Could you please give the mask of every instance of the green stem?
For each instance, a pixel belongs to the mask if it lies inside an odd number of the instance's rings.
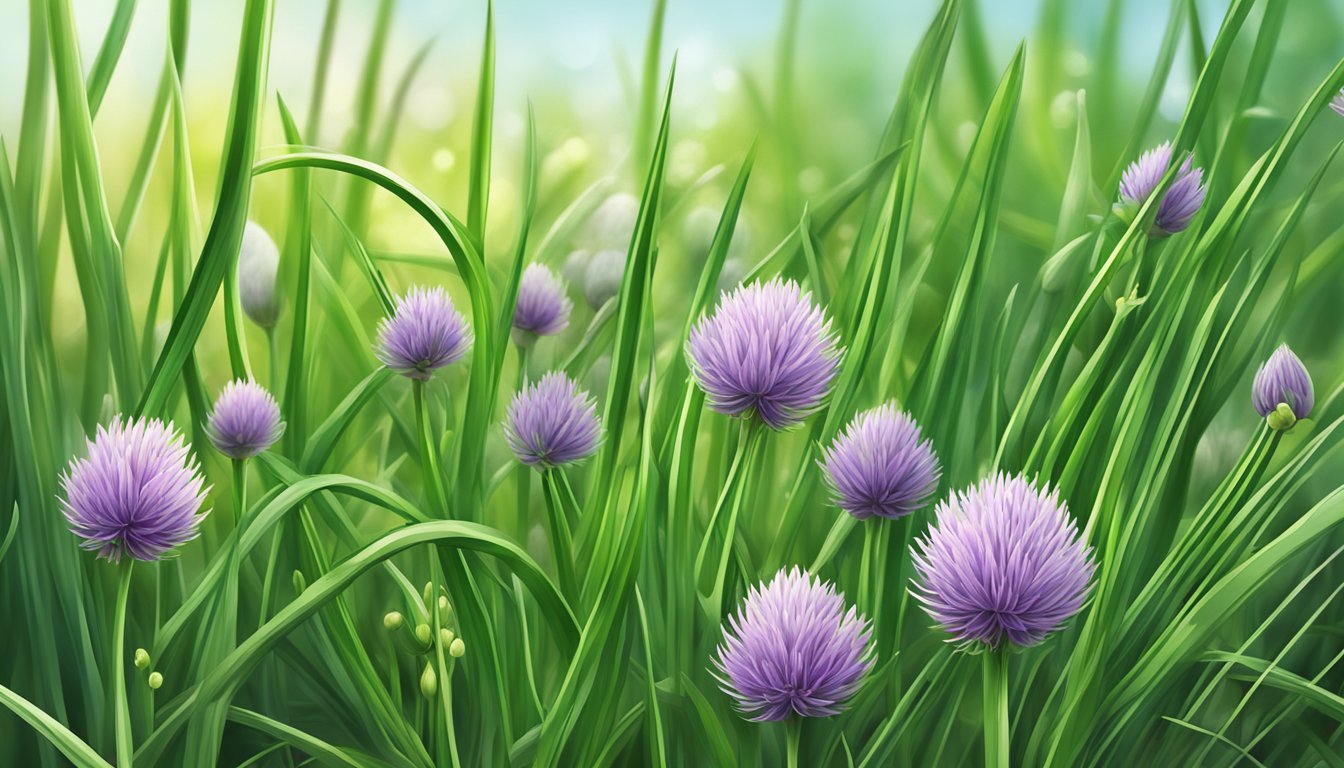
[[[279,402],[284,402],[284,388],[286,377],[281,374],[281,366],[278,347],[276,341],[274,327],[266,330],[268,355],[268,374],[273,397]]]
[[[575,571],[572,537],[567,520],[564,503],[559,487],[558,469],[551,468],[544,471],[542,477],[547,499],[548,522],[550,529],[550,541],[562,592],[570,599],[576,599],[578,595],[578,583]]]
[[[785,720],[786,732],[786,740],[787,768],[796,768],[799,764],[799,754],[802,720],[797,716],[790,716]]]
[[[246,482],[245,461],[240,459],[232,459],[232,496],[235,528],[240,527],[246,513]],[[235,539],[241,537],[241,530],[239,530]]]
[[[452,661],[451,657],[445,658],[445,649],[442,642],[442,635],[438,628],[444,626],[437,597],[439,593],[438,580],[440,576],[439,569],[435,566],[434,571],[435,586],[433,591],[435,596],[429,606],[431,613],[431,625],[433,629],[433,647],[439,682],[439,696],[443,721],[444,736],[440,742],[439,763],[443,764],[442,748],[446,748],[451,764],[455,768],[461,764],[458,750],[452,706],[451,687]],[[431,733],[437,733],[436,729],[431,729]]]
[[[519,541],[526,541],[530,520],[529,510],[530,504],[531,467],[519,462],[516,471],[516,518],[518,526]],[[518,364],[517,379],[515,391],[520,392],[526,384],[529,359],[529,348],[518,344]]]
[[[1008,709],[1008,656],[1003,650],[987,650],[982,654],[983,666],[983,677],[984,733],[986,768],[1008,768],[1010,764]]]
[[[120,569],[120,576],[114,616],[114,691],[116,750],[118,766],[131,766],[134,749],[126,686],[125,653],[125,629],[128,599],[134,560],[129,558]]]
[[[414,404],[421,452],[422,473],[428,496],[437,516],[447,518],[447,508],[446,497],[442,485],[443,476],[440,468],[441,464],[438,455],[437,443],[431,434],[424,394],[425,383],[415,379],[413,383]]]
[[[765,430],[753,419],[742,423],[738,446],[721,494],[709,519],[705,534],[695,560],[694,575],[699,599],[708,616],[716,622],[721,618],[724,584],[729,581],[728,575],[736,533],[738,514],[756,452]],[[722,540],[718,541],[720,518],[726,508],[728,513],[727,522],[723,525]],[[713,553],[715,543],[719,545],[717,553]]]

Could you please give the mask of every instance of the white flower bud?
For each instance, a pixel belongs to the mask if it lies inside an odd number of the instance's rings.
[[[592,309],[598,309],[610,299],[619,294],[625,270],[626,255],[624,251],[611,250],[597,252],[590,260],[585,275],[583,289],[586,300]]]
[[[276,281],[279,259],[279,250],[275,242],[263,228],[250,220],[245,227],[238,262],[238,277],[239,297],[243,310],[252,321],[267,330],[275,326],[279,314],[279,298],[276,291]]]
[[[638,217],[640,202],[638,198],[626,193],[618,193],[610,196],[598,207],[589,221],[588,233],[593,250],[614,249],[626,250],[629,246]]]

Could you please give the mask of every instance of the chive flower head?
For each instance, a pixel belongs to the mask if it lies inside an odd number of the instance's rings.
[[[553,468],[584,460],[595,452],[601,440],[602,430],[596,411],[596,404],[588,393],[578,388],[574,381],[563,373],[552,372],[517,393],[508,409],[504,429],[507,444],[521,463],[541,469]]]
[[[1254,408],[1261,417],[1269,417],[1282,403],[1290,408],[1294,420],[1308,417],[1314,406],[1314,391],[1312,381],[1306,367],[1286,343],[1280,346],[1258,370],[1253,381],[1252,398]]]
[[[687,346],[687,358],[696,383],[706,393],[710,409],[729,416],[758,414],[764,423],[775,430],[794,426],[821,406],[837,371],[840,355],[837,339],[823,310],[794,282],[777,279],[741,286],[723,297],[713,314],[701,318],[692,330]]]
[[[1021,477],[999,474],[938,504],[935,523],[917,543],[911,554],[917,577],[910,591],[935,621],[962,644],[983,643],[996,649],[1005,641],[1020,647],[1038,644],[1080,610],[1091,587],[1095,567],[1090,552],[1056,491],[1039,489]]]
[[[512,324],[524,339],[530,340],[535,336],[558,335],[567,328],[573,305],[566,293],[565,285],[548,267],[534,262],[522,273]]]
[[[940,475],[939,463],[928,440],[921,439],[920,428],[910,416],[900,411],[891,402],[857,415],[833,445],[823,451],[822,466],[836,504],[857,519],[864,520],[874,517],[897,518],[908,515],[925,505],[937,487]]]
[[[207,491],[199,467],[179,433],[170,425],[156,419],[124,420],[118,416],[108,426],[99,426],[93,439],[87,441],[87,457],[73,459],[62,478],[62,510],[72,532],[83,540],[80,545],[115,563],[125,554],[142,561],[157,561],[176,547],[196,537],[203,514],[199,513]]]
[[[463,358],[471,346],[472,335],[464,317],[457,311],[448,295],[441,287],[426,288],[416,287],[397,299],[394,315],[382,321],[375,351],[379,360],[401,375],[420,381],[428,381],[436,370]]]
[[[205,431],[211,442],[221,453],[235,460],[253,457],[272,446],[284,434],[285,424],[281,419],[280,409],[274,398],[265,388],[250,380],[234,380],[225,385],[208,417]]]
[[[1159,204],[1150,236],[1159,238],[1178,233],[1187,228],[1204,202],[1206,193],[1202,177],[1203,169],[1193,167],[1192,158],[1186,157]],[[1159,186],[1172,162],[1173,150],[1170,142],[1166,142],[1144,153],[1125,170],[1120,185],[1121,200],[1133,210],[1143,205]]]
[[[869,624],[830,584],[796,568],[780,571],[769,583],[752,587],[737,613],[729,617],[713,664],[715,676],[724,692],[734,699],[739,712],[753,721],[781,721],[791,716],[824,717],[840,713],[860,687],[874,663]]]

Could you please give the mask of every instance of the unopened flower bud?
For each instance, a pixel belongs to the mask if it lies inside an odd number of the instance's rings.
[[[450,655],[454,658],[462,658],[465,654],[465,646],[464,641],[460,638],[455,638],[451,643],[449,649]]]
[[[402,613],[395,611],[387,613],[384,617],[383,622],[384,627],[389,630],[397,630],[402,626],[404,619]]]
[[[434,670],[432,663],[426,663],[425,668],[420,679],[420,689],[422,694],[427,698],[433,698],[437,693],[438,685],[437,676]]]
[[[450,607],[448,599],[446,596],[440,596],[438,600],[438,606],[441,613],[446,613],[450,611]]]
[[[292,580],[294,588],[297,594],[303,593],[307,587],[306,579],[301,571],[296,569],[292,575]]]
[[[428,624],[421,623],[415,628],[415,635],[418,641],[423,645],[428,645],[432,638],[431,630]]]
[[[585,272],[583,290],[586,300],[592,309],[600,309],[606,302],[619,294],[625,271],[626,257],[625,251],[615,250],[605,250],[597,253],[591,258]]]
[[[1253,405],[1260,416],[1270,420],[1270,426],[1276,429],[1286,429],[1299,419],[1310,417],[1315,403],[1314,390],[1310,375],[1302,362],[1285,343],[1279,347],[1257,371],[1252,388]],[[1275,427],[1275,414],[1284,408],[1291,417],[1283,426]],[[1284,415],[1280,413],[1277,421],[1283,425]]]
[[[276,290],[276,277],[279,259],[279,249],[268,233],[257,223],[249,221],[245,228],[238,260],[238,277],[239,299],[244,311],[253,322],[266,329],[274,328],[279,314],[279,300]]]
[[[151,661],[149,653],[143,648],[137,648],[134,653],[134,664],[137,669],[145,669],[150,665]]]
[[[153,690],[157,690],[163,685],[163,677],[161,673],[156,671],[149,674],[147,684]]]
[[[607,198],[594,212],[588,223],[588,237],[595,249],[613,248],[624,249],[629,246],[637,221],[641,203],[637,197],[626,193],[616,193]]]
[[[440,628],[440,641],[443,646],[450,646],[455,640],[455,633],[451,630],[447,628]]]

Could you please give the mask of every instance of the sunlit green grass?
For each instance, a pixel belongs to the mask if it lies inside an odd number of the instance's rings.
[[[19,134],[0,138],[0,565],[0,764],[106,766],[125,748],[139,765],[783,765],[786,727],[743,720],[710,671],[723,620],[753,584],[795,564],[829,579],[873,621],[877,666],[844,714],[802,724],[802,765],[966,765],[984,760],[981,660],[957,648],[909,595],[909,543],[930,524],[931,509],[897,521],[856,521],[831,504],[816,459],[854,414],[892,398],[919,421],[943,463],[939,499],[1001,468],[1056,485],[1095,551],[1098,569],[1091,600],[1061,633],[1010,658],[1007,691],[1013,765],[1344,765],[1340,588],[1344,565],[1339,298],[1344,287],[1344,192],[1334,168],[1344,121],[1326,106],[1344,84],[1344,65],[1319,31],[1341,23],[1324,2],[1172,2],[1164,12],[1046,0],[1027,40],[1004,40],[972,0],[932,2],[907,19],[925,29],[865,146],[835,146],[817,105],[844,102],[797,57],[806,4],[790,0],[760,12],[780,33],[771,59],[744,72],[735,126],[698,133],[664,29],[677,4],[654,0],[621,124],[576,137],[549,122],[565,90],[533,95],[520,138],[496,130],[496,20],[512,9],[480,3],[479,69],[449,73],[425,68],[429,47],[389,58],[395,2],[377,3],[358,53],[332,43],[352,4],[329,0],[313,26],[312,98],[300,102],[268,85],[273,1],[242,2],[233,88],[209,109],[228,119],[219,146],[203,144],[185,108],[189,2],[175,0],[164,20],[121,0],[99,45],[75,39],[80,0],[30,1],[27,70],[1,76],[24,99]],[[79,549],[58,507],[61,473],[95,427],[118,414],[170,417],[195,445],[213,489],[202,535],[173,558],[133,569],[123,652],[148,650],[146,669],[113,658],[118,568]],[[846,351],[825,407],[795,430],[759,439],[744,422],[713,413],[689,376],[685,340],[726,284],[778,275],[798,280],[827,308]],[[619,295],[591,309],[574,283],[571,328],[522,355],[509,334],[521,271],[534,260],[561,271],[572,251],[598,248],[595,217],[613,192],[637,197],[638,214],[619,235],[626,257]],[[594,394],[606,433],[597,456],[578,467],[535,474],[508,454],[499,424],[519,382],[563,369]],[[470,355],[421,388],[379,366],[371,347],[378,322],[413,284],[443,284],[474,329]],[[1143,150],[1169,139],[1206,171],[1210,197],[1185,233],[1150,239],[1157,197],[1131,217],[1113,210],[1121,171]],[[250,376],[276,394],[289,427],[282,441],[235,475],[201,430],[222,383]],[[1287,432],[1274,432],[1250,407],[1250,375],[1280,342],[1298,349],[1316,379],[1317,408]],[[246,220],[261,221],[281,245],[279,325],[266,332],[239,305],[236,262]],[[151,98],[129,105],[104,103],[132,21],[159,25],[170,44]],[[398,133],[414,83],[430,78],[472,94],[469,119],[432,142]],[[98,143],[110,108],[146,121],[138,146]],[[573,157],[622,135],[632,150],[617,169]],[[671,169],[680,139],[704,140],[704,166],[688,176]],[[574,578],[554,563],[556,519],[573,524]],[[1130,60],[1124,43],[1135,25],[1158,40],[1156,61]],[[333,124],[321,104],[339,88],[353,89],[350,124]],[[462,183],[448,190],[427,158],[450,145]],[[336,83],[333,61],[360,55],[358,82]],[[113,670],[127,666],[128,712],[119,710]],[[459,659],[438,626],[464,641]]]

